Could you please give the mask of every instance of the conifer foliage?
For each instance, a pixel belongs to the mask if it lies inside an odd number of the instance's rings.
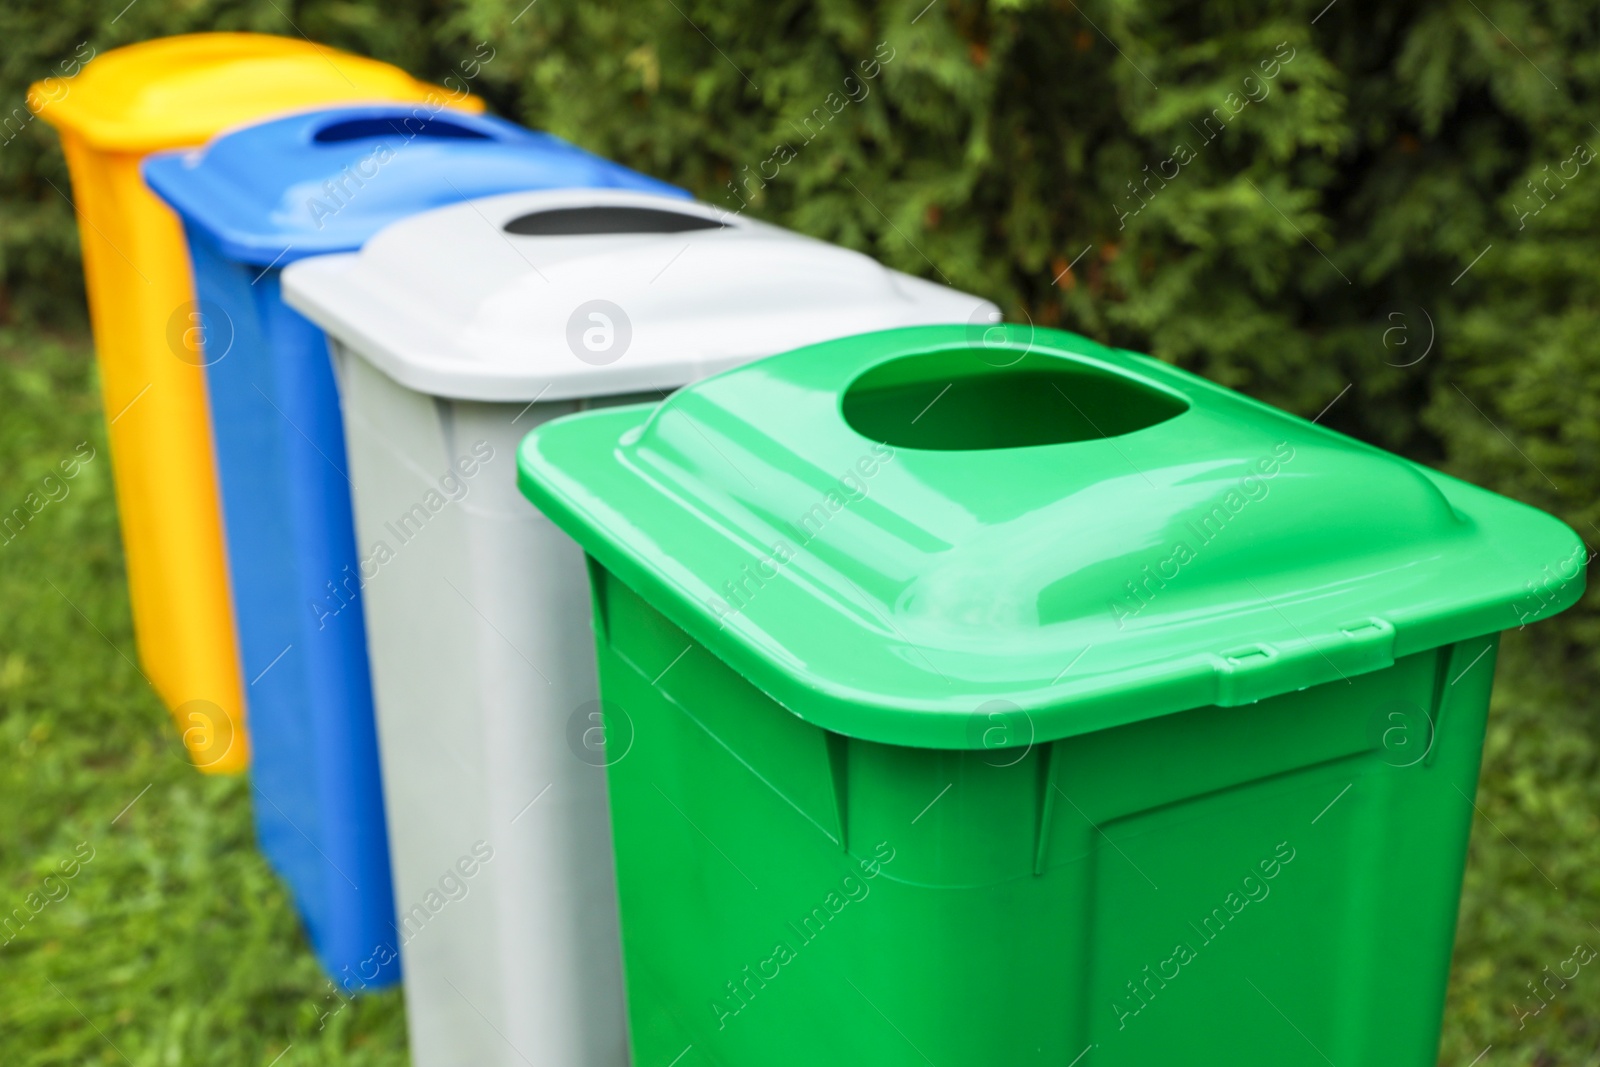
[[[99,2],[12,3],[0,11],[0,86],[12,109],[0,116],[0,313],[21,318],[82,314],[67,178],[53,134],[26,114],[24,87],[86,55],[157,34],[223,27],[305,35],[480,92],[500,112],[684,185],[705,200],[864,250],[900,268],[994,297],[1014,319],[1064,327],[1174,361],[1256,396],[1553,511],[1600,544],[1600,273],[1592,250],[1600,233],[1600,18],[1574,0],[1234,0],[1199,5],[1185,0],[539,0],[307,0],[142,0],[113,19]],[[1600,634],[1590,610],[1549,627],[1574,658]]]

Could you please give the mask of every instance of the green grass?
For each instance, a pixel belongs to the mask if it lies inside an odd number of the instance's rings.
[[[1481,1067],[1595,1067],[1600,1064],[1600,956],[1563,984],[1551,978],[1580,944],[1600,953],[1600,749],[1596,745],[1592,682],[1541,646],[1538,629],[1506,634],[1486,744],[1447,1012],[1441,1064],[1465,1067],[1487,1046],[1494,1045]],[[1545,1007],[1528,989],[1548,981],[1555,994],[1544,993]],[[1539,1011],[1519,1023],[1517,1011]]]
[[[357,999],[324,1022],[322,1014],[340,1008],[306,946],[287,897],[253,847],[246,781],[202,776],[189,766],[167,715],[137,670],[97,388],[86,338],[0,330],[0,512],[11,510],[85,440],[97,455],[0,555],[0,915],[55,894],[0,951],[0,1065],[128,1064],[146,1067],[269,1065],[397,1065],[406,1062],[402,1003],[397,992]],[[1490,1044],[1481,1067],[1600,1065],[1600,959],[1581,970],[1539,1014],[1519,1025],[1512,1004],[1535,1005],[1527,989],[1584,943],[1600,948],[1600,784],[1594,715],[1582,702],[1586,677],[1531,630],[1506,637],[1470,859],[1441,1063],[1466,1067]],[[93,857],[66,881],[58,868],[76,852]]]
[[[0,1064],[10,1067],[65,1064],[252,1065],[287,1067],[406,1064],[403,1006],[397,990],[344,1003],[321,976],[284,891],[254,847],[246,779],[203,776],[188,764],[170,719],[137,667],[97,384],[87,338],[0,333],[0,512],[18,505],[85,440],[96,455],[0,554],[0,917],[44,903],[0,951]],[[70,880],[61,878],[59,864],[76,856],[91,858]]]

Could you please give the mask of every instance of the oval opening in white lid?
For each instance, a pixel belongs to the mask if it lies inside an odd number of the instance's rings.
[[[504,224],[505,232],[521,236],[565,236],[686,232],[722,228],[728,224],[711,218],[682,211],[636,205],[592,204],[584,206],[541,209],[517,217]]]
[[[285,300],[390,377],[417,391],[451,398],[525,402],[670,389],[757,358],[839,336],[909,325],[990,321],[998,312],[983,299],[894,271],[859,253],[704,204],[634,192],[589,189],[516,193],[467,201],[411,216],[378,232],[359,253],[311,258],[284,271]]]

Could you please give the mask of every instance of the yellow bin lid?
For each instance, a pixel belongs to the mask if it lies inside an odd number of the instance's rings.
[[[482,111],[483,103],[471,95],[453,99],[441,88],[413,78],[397,67],[298,39],[251,33],[205,33],[162,38],[115,49],[93,60],[71,79],[47,79],[30,86],[28,104],[40,117],[103,150],[138,153],[200,145],[222,130],[257,121],[272,114],[362,101],[428,101],[470,111]]]

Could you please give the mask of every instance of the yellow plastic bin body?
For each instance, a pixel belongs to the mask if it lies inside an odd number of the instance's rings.
[[[107,52],[70,79],[46,79],[30,88],[29,107],[59,130],[70,172],[111,450],[135,631],[144,672],[175,718],[193,763],[209,772],[239,772],[248,764],[244,693],[231,610],[203,368],[204,360],[225,357],[229,324],[206,320],[196,302],[182,230],[178,218],[143,185],[138,164],[149,152],[198,146],[220,131],[281,113],[353,101],[416,101],[420,107],[482,109],[481,101],[417,81],[396,67],[291,38],[243,33],[209,33],[159,39]]]

